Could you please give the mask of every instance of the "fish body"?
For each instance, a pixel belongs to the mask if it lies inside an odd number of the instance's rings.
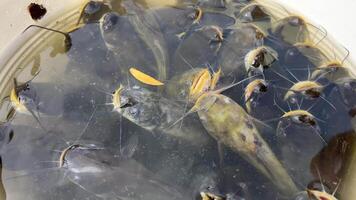
[[[167,73],[166,69],[169,63],[169,59],[167,53],[165,40],[158,23],[153,13],[146,11],[138,5],[132,1],[123,1],[122,4],[126,11],[127,15],[120,15],[114,12],[111,12],[104,14],[100,21],[100,25],[101,33],[106,45],[110,51],[114,53],[115,57],[119,64],[121,69],[127,69],[132,66],[141,67],[144,69],[152,69],[153,74],[157,74],[158,80],[166,80]]]
[[[127,74],[130,67],[139,67],[143,69],[148,73],[156,76],[157,72],[156,67],[156,62],[154,56],[152,52],[140,36],[136,31],[133,25],[132,25],[128,16],[120,16],[118,13],[112,12],[103,15],[100,26],[101,34],[104,40],[105,44],[108,49],[113,55],[122,73]]]
[[[133,1],[124,1],[123,6],[129,14],[129,19],[131,23],[140,37],[153,53],[155,60],[157,64],[158,74],[158,79],[163,80],[167,80],[167,68],[169,64],[169,58],[167,54],[167,46],[164,37],[157,20],[153,13],[148,11],[147,12]],[[133,15],[130,14],[132,11]]]
[[[221,68],[217,72],[211,73],[208,68],[195,68],[185,72],[182,74],[173,77],[168,83],[165,89],[167,94],[170,98],[175,99],[181,101],[188,101],[188,103],[194,103],[200,96],[206,92],[215,88],[218,83],[221,73]]]
[[[218,61],[224,73],[227,74],[233,71],[239,78],[241,75],[246,73],[245,60],[247,54],[258,47],[262,46],[265,38],[265,33],[257,27],[251,24],[245,24],[234,27],[226,33],[224,39],[225,42],[222,44],[218,54]]]
[[[81,147],[70,149],[67,153],[66,158],[68,171],[67,172],[67,177],[74,183],[88,191],[103,199],[119,199],[142,200],[153,200],[151,199],[163,200],[170,199],[175,200],[186,199],[183,194],[156,179],[154,179],[151,172],[132,158],[119,157],[114,158],[115,155],[105,149],[100,149]],[[116,164],[111,160],[117,160]]]
[[[0,157],[0,199],[5,200],[6,198],[6,192],[3,184],[2,177],[2,161]]]
[[[184,115],[184,109],[182,105],[178,104],[173,101],[161,96],[158,94],[141,87],[135,86],[129,88],[125,86],[120,93],[120,98],[121,102],[126,102],[127,106],[121,103],[121,108],[116,109],[122,116],[141,127],[152,132],[159,132],[191,142],[193,144],[205,144],[208,142],[206,134],[203,127],[200,127],[199,121],[194,122],[194,118],[189,118],[186,123],[182,125],[174,123]]]
[[[213,137],[219,142],[229,147],[245,159],[263,174],[272,181],[282,194],[289,196],[293,195],[297,190],[296,186],[284,168],[263,138],[262,138],[253,122],[251,117],[247,114],[243,108],[227,96],[212,93],[201,97],[203,98],[215,99],[215,102],[207,107],[198,111],[198,114],[204,126],[212,137]]]

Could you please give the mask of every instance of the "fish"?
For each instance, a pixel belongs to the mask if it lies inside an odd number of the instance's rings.
[[[323,85],[322,84],[318,82],[320,78],[320,77],[317,79],[312,81],[309,66],[308,68],[308,77],[306,80],[302,80],[298,79],[296,75],[293,74],[290,70],[286,69],[286,71],[297,81],[293,81],[285,76],[276,71],[273,72],[277,74],[277,75],[289,82],[293,84],[290,88],[286,88],[280,87],[278,87],[287,91],[284,96],[284,101],[286,101],[290,103],[295,104],[300,108],[299,101],[301,105],[305,99],[315,101],[319,99],[322,100],[335,110],[336,110],[336,107],[325,97],[324,90],[328,85],[327,84]]]
[[[275,35],[283,40],[288,43],[293,44],[300,42],[303,42],[309,40],[310,36],[309,28],[307,20],[304,17],[296,15],[291,15],[276,21],[272,25],[271,32]]]
[[[261,96],[268,91],[269,87],[267,82],[263,79],[256,79],[252,81],[246,86],[244,93],[244,98],[246,106],[247,111],[250,113],[251,113],[251,109],[252,105],[251,105],[254,101],[258,101],[260,97]]]
[[[164,183],[156,179],[153,179],[152,173],[138,162],[131,158],[119,157],[119,165],[110,165],[106,164],[108,161],[117,159],[112,153],[107,154],[101,150],[92,150],[89,148],[74,148],[69,151],[66,156],[69,169],[66,176],[74,183],[88,191],[103,199],[121,199],[144,200],[153,200],[151,199],[164,200],[168,199],[177,200],[189,199],[183,195],[184,194]]]
[[[132,87],[123,86],[117,99],[119,106],[115,110],[125,118],[137,125],[153,133],[159,132],[164,135],[168,135],[181,140],[186,141],[194,145],[201,145],[206,144],[210,141],[199,121],[194,122],[194,118],[191,119],[191,123],[188,123],[183,126],[177,125],[171,125],[183,116],[184,112],[183,106],[154,92],[138,86],[130,86]]]
[[[341,181],[339,179],[338,182],[336,184],[335,189],[330,193],[324,188],[326,188],[323,183],[323,179],[317,167],[316,169],[319,180],[313,181],[309,184],[306,190],[308,195],[311,200],[338,200],[335,195],[340,185]],[[321,188],[317,186],[314,185],[314,183],[316,183],[320,184]]]
[[[318,153],[314,155],[310,163],[310,170],[314,177],[318,177],[318,173],[322,176],[322,180],[325,185],[331,190],[335,190],[338,182],[344,177],[348,176],[347,173],[352,173],[349,168],[353,155],[353,150],[355,146],[356,139],[355,130],[351,130],[343,133],[339,133],[331,139],[328,143],[328,145],[321,149]]]
[[[168,83],[165,89],[167,94],[170,98],[179,100],[180,101],[188,101],[188,103],[194,103],[199,97],[199,96],[208,91],[213,90],[216,88],[222,72],[220,67],[216,72],[212,72],[207,68],[195,68],[173,77]]]
[[[85,23],[90,23],[98,18],[99,15],[99,18],[104,14],[102,13],[109,12],[112,8],[111,9],[108,7],[112,5],[108,2],[104,1],[96,1],[90,0],[85,2],[81,5],[80,12],[76,25],[79,25],[82,20]]]
[[[64,179],[74,184],[82,192],[87,193],[100,199],[130,199],[134,200],[169,199],[186,199],[182,193],[157,179],[151,172],[138,162],[131,157],[133,153],[129,153],[127,156],[119,154],[117,150],[103,147],[100,143],[81,140],[83,141],[71,145],[60,152],[55,162],[57,166],[50,168],[46,168],[37,170],[24,175],[20,175],[20,177],[29,175],[37,173],[39,175],[46,172],[53,173],[56,171],[60,172],[60,179],[56,178],[58,184]],[[47,188],[58,187],[55,183],[47,182]],[[7,182],[19,177],[5,178]],[[132,151],[132,149],[127,151]]]
[[[311,81],[308,80],[304,81],[300,81],[295,83],[284,96],[284,101],[286,101],[296,94],[296,93],[300,93],[304,95],[307,99],[314,99],[320,97],[321,94],[324,87],[319,83],[315,81]]]
[[[37,97],[36,91],[30,88],[30,84],[31,80],[26,82],[22,84],[18,84],[16,78],[13,79],[14,83],[14,87],[10,92],[9,98],[12,106],[12,108],[9,113],[7,117],[8,120],[12,119],[12,118],[16,112],[24,114],[28,114],[32,115],[42,129],[46,131],[46,129],[43,125],[40,120],[39,111],[39,103]]]
[[[201,200],[221,200],[225,199],[225,198],[211,193],[205,192],[201,192],[201,194],[200,192]]]
[[[236,17],[238,21],[244,23],[248,23],[261,22],[261,21],[266,23],[266,21],[269,22],[271,21],[271,15],[269,11],[263,6],[257,3],[250,3],[252,4],[248,4],[241,9]]]
[[[14,132],[9,122],[6,123],[0,122],[0,156],[3,152],[3,148],[4,149],[6,145],[10,143],[14,136]]]
[[[131,1],[124,1],[120,3],[126,11],[127,15],[120,15],[115,12],[109,12],[103,15],[100,21],[100,26],[101,34],[109,50],[114,53],[118,61],[122,66],[123,69],[128,69],[129,66],[138,66],[150,69],[154,66],[154,72],[156,72],[159,80],[167,80],[167,67],[169,63],[169,58],[166,49],[167,49],[165,41],[156,18],[151,12],[147,11],[135,2]],[[148,62],[148,60],[154,60],[154,62]],[[121,51],[125,51],[124,56]]]
[[[150,48],[154,55],[158,70],[158,79],[163,80],[167,80],[167,68],[169,64],[169,58],[166,52],[167,47],[164,38],[163,34],[161,31],[159,24],[157,20],[153,14],[149,12],[147,12],[137,4],[133,1],[123,1],[123,6],[129,14],[129,19],[131,23],[142,39],[149,48]],[[134,13],[133,15],[130,13]]]
[[[265,46],[261,46],[248,52],[245,57],[245,67],[247,72],[259,71],[263,73],[263,70],[270,68],[274,62],[278,60],[278,54],[276,51],[269,47]]]
[[[190,31],[184,34],[184,37],[175,51],[173,61],[173,66],[179,66],[179,69],[176,70],[175,73],[183,73],[188,70],[193,68],[204,67],[215,62],[215,58],[220,50],[224,40],[223,28],[216,25],[207,25],[192,31]]]
[[[320,77],[324,77],[331,81],[336,81],[345,77],[349,77],[352,75],[351,74],[348,68],[344,67],[344,65],[338,61],[329,61],[331,62],[327,62],[321,65],[316,67],[311,76],[311,79],[316,79]]]
[[[246,74],[246,68],[251,66],[245,66],[245,58],[249,57],[251,58],[254,56],[246,56],[250,52],[255,49],[263,45],[263,43],[267,36],[263,31],[256,26],[252,24],[243,24],[232,28],[232,29],[226,31],[225,37],[217,56],[218,62],[222,69],[225,74],[228,74],[232,72],[238,77],[240,78],[244,77],[242,75]],[[250,61],[254,59],[248,59]]]
[[[252,118],[246,112],[242,107],[230,98],[221,94],[212,92],[202,95],[199,100],[209,102],[197,111],[200,119],[203,125],[211,136],[220,143],[230,148],[237,153],[257,169],[261,173],[269,179],[278,189],[283,195],[290,196],[296,193],[297,188],[290,176],[260,134],[255,125]]]
[[[6,192],[3,184],[2,177],[2,170],[3,166],[2,165],[2,160],[0,156],[0,199],[5,200],[6,198]]]

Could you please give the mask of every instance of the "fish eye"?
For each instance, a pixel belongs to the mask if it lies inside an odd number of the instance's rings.
[[[265,58],[264,52],[262,50],[261,52],[257,54],[252,64],[253,67],[258,68],[263,62]]]
[[[20,102],[24,102],[26,98],[24,96],[20,95],[19,94],[18,99]]]
[[[24,88],[23,91],[31,90],[30,89],[29,84],[27,83],[26,83]]]
[[[243,12],[242,19],[247,22],[252,22],[253,20],[252,12],[245,12],[244,14]]]
[[[122,96],[121,99],[121,104],[120,108],[126,108],[131,107],[137,104],[137,103],[133,98],[129,97]]]
[[[309,116],[305,115],[301,115],[297,117],[300,122],[304,124],[309,124],[307,125],[315,126],[316,124],[315,120]]]
[[[261,83],[259,87],[259,91],[262,92],[267,92],[268,89],[267,86]]]
[[[321,94],[321,92],[315,88],[311,88],[313,89],[309,89],[305,91],[305,94],[310,97],[314,99],[317,98],[319,98]]]
[[[107,13],[109,14],[105,14],[102,21],[102,26],[101,24],[103,31],[104,31],[108,32],[114,29],[115,25],[117,24],[119,20],[119,16],[115,13]]]
[[[301,18],[297,17],[293,17],[287,22],[292,26],[299,26],[304,24],[304,22]]]
[[[134,107],[135,108],[131,108],[130,107],[129,112],[132,116],[136,116],[138,114],[139,110],[138,109]]]
[[[89,1],[87,5],[85,6],[84,13],[88,15],[90,15],[94,14],[100,10],[102,5],[104,4],[102,2],[94,1]]]
[[[296,99],[296,94],[295,93],[293,94],[289,97],[289,102],[293,104],[297,104],[298,102],[297,97]]]
[[[291,48],[286,51],[285,58],[286,61],[291,61],[296,58],[296,57],[300,55],[300,53],[298,49],[294,47]]]

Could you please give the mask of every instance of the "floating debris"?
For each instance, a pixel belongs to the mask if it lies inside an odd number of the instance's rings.
[[[142,72],[137,69],[132,67],[129,70],[132,76],[136,78],[139,81],[148,85],[156,86],[160,86],[164,85],[164,83]]]

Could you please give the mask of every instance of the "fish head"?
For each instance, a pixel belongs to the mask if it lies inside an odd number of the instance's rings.
[[[23,107],[22,111],[23,110],[28,110],[26,109],[32,110],[36,110],[38,106],[39,102],[38,102],[36,90],[32,86],[27,83],[26,84],[22,86],[21,90],[17,91],[15,95],[12,95],[12,102],[16,104],[19,108]]]
[[[103,2],[95,1],[89,1],[85,6],[83,12],[88,15],[92,15],[100,11],[100,10],[104,4]]]
[[[105,149],[102,145],[95,143],[90,143],[86,144],[74,144],[68,147],[62,151],[61,155],[59,160],[60,166],[66,168],[72,172],[79,173],[98,173],[102,172],[101,165],[109,164],[110,161],[106,155],[105,157]],[[93,162],[94,160],[99,162]]]
[[[310,199],[313,200],[337,200],[337,198],[333,196],[332,195],[325,192],[326,191],[321,191],[308,189],[307,191]]]
[[[119,48],[120,44],[122,46],[126,41],[129,37],[128,36],[134,31],[127,17],[128,16],[120,16],[118,13],[114,12],[108,12],[103,15],[99,21],[100,21],[100,26],[99,24],[101,34],[107,47],[112,50],[112,49]]]
[[[153,130],[155,126],[159,126],[159,117],[160,119],[159,113],[161,113],[158,103],[159,98],[156,94],[138,86],[131,87],[123,87],[122,90],[117,98],[121,105],[115,109],[118,112],[124,117],[134,123],[144,127],[149,130]]]

